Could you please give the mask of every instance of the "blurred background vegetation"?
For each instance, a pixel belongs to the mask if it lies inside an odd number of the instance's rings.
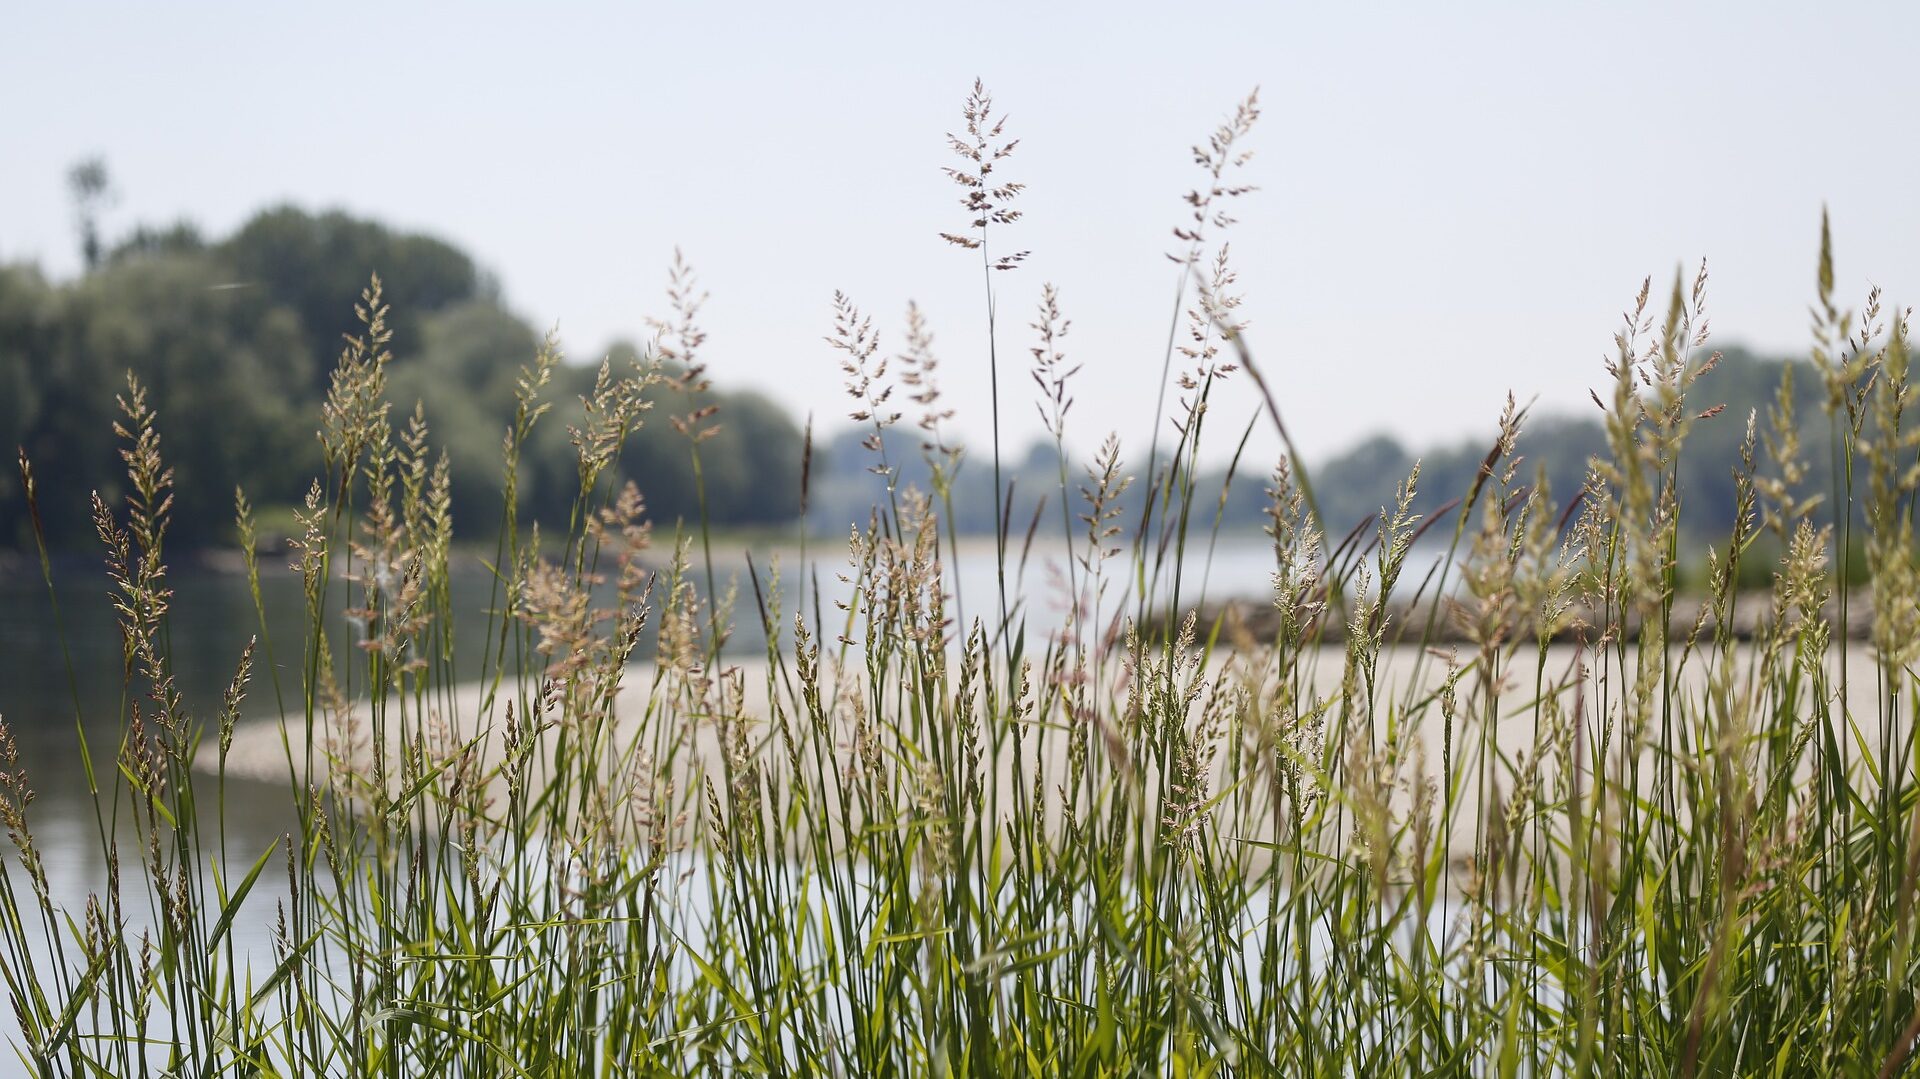
[[[116,239],[105,238],[100,219],[115,195],[105,163],[87,160],[69,174],[84,273],[71,280],[51,280],[35,265],[0,260],[0,447],[21,446],[33,460],[43,490],[65,493],[41,500],[49,540],[59,550],[86,551],[92,543],[84,490],[115,499],[124,473],[112,435],[116,393],[131,370],[149,386],[179,483],[174,543],[187,548],[231,542],[232,492],[242,485],[270,523],[299,500],[320,462],[312,432],[343,335],[357,327],[351,304],[374,271],[384,280],[394,333],[390,391],[398,421],[422,398],[433,403],[427,422],[450,456],[457,527],[468,540],[490,540],[498,525],[500,440],[512,408],[514,379],[534,353],[542,333],[506,306],[491,275],[453,243],[342,213],[282,206],[261,210],[226,237],[207,237],[193,223],[135,227]],[[712,522],[734,532],[795,524],[802,510],[800,420],[760,393],[728,389],[719,370],[720,434],[701,448]],[[1700,535],[1726,535],[1746,417],[1758,408],[1763,425],[1787,361],[1734,348],[1697,391],[1725,409],[1697,426],[1679,475],[1690,527]],[[1418,510],[1431,514],[1469,484],[1491,440],[1415,448],[1381,432],[1314,466],[1312,477],[1328,521],[1341,528],[1362,523],[1389,501],[1417,458],[1424,462]],[[842,534],[885,498],[862,427],[821,432],[813,448],[807,527],[818,535]],[[687,443],[664,419],[692,408],[664,384],[656,411],[625,450],[620,470],[638,484],[656,521],[693,520],[697,513]],[[1519,446],[1526,471],[1539,469],[1562,504],[1580,489],[1589,456],[1604,449],[1597,408],[1592,416],[1543,414],[1532,417]],[[564,412],[543,426],[523,465],[523,516],[564,526],[574,469]],[[1267,463],[1244,460],[1195,478],[1198,506],[1218,508],[1231,528],[1250,529],[1263,520]],[[1051,442],[1009,454],[1014,532],[1054,529],[1061,517],[1036,494],[1056,489],[1060,463]],[[990,533],[994,516],[989,468],[962,466],[953,486],[955,522],[962,533]],[[32,538],[19,478],[12,467],[0,470],[0,549],[28,549]],[[619,366],[637,355],[637,343],[619,340],[562,368],[556,400],[577,406],[603,356]],[[926,464],[907,449],[916,433],[896,428],[897,483],[929,486]],[[1798,416],[1817,417],[1818,379],[1808,369],[1795,378]],[[803,352],[792,358],[796,378],[836,377],[825,353]],[[1829,467],[1823,430],[1806,439],[1818,476]],[[1129,468],[1145,467],[1146,449],[1120,432]],[[1149,485],[1138,482],[1129,493],[1131,517]],[[1290,356],[1280,360],[1305,372],[1312,362]],[[1356,404],[1353,427],[1365,430],[1365,411]]]
[[[59,549],[84,548],[91,540],[84,490],[115,499],[124,471],[114,442],[115,395],[131,370],[148,386],[177,479],[176,543],[190,547],[230,541],[233,492],[239,484],[262,509],[295,505],[320,466],[313,430],[344,334],[358,328],[352,305],[374,271],[383,277],[394,332],[390,392],[399,424],[418,399],[433,402],[427,421],[451,458],[456,515],[471,538],[489,538],[497,527],[501,443],[520,367],[530,362],[542,334],[504,305],[496,285],[468,254],[450,243],[348,215],[283,206],[260,211],[227,237],[206,237],[191,223],[139,228],[111,243],[101,237],[97,211],[112,195],[104,165],[87,161],[70,175],[86,271],[72,281],[51,280],[34,265],[0,263],[0,445],[25,448],[42,490],[63,494],[41,500],[50,541]],[[711,511],[718,522],[745,527],[793,520],[799,511],[800,430],[782,410],[755,392],[718,392],[723,430],[701,449]],[[687,445],[663,416],[686,410],[664,386],[656,417],[627,447],[622,470],[640,485],[657,520],[694,517],[695,509]],[[563,414],[543,426],[523,465],[522,506],[534,519],[565,524],[575,477]],[[32,544],[20,480],[10,465],[0,477],[0,548]],[[636,344],[616,341],[586,362],[563,366],[553,400],[578,404],[604,355],[618,366],[636,355]]]

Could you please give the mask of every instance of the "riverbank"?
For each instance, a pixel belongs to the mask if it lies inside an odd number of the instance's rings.
[[[1521,656],[1524,668],[1497,672],[1504,688],[1491,735],[1472,715],[1444,724],[1437,708],[1424,707],[1453,673],[1464,700],[1481,674],[1468,668],[1469,656],[1446,648],[1388,647],[1382,653],[1369,690],[1362,680],[1360,708],[1369,692],[1383,733],[1390,712],[1402,727],[1399,770],[1389,802],[1404,811],[1423,781],[1439,782],[1444,761],[1452,760],[1458,775],[1486,750],[1509,762],[1534,757],[1542,783],[1549,783],[1562,766],[1541,739],[1551,717],[1534,708],[1536,663],[1542,691],[1560,696],[1560,718],[1583,715],[1590,738],[1629,689],[1611,673],[1591,669],[1593,655],[1571,645],[1553,645],[1541,656]],[[663,703],[670,683],[651,663],[628,667],[613,703],[606,752],[616,758],[638,739],[658,741],[662,722],[686,725],[666,734],[684,741],[664,777],[682,791],[724,768],[720,726],[706,716],[690,718]],[[301,718],[269,718],[245,720],[235,732],[226,766],[228,775],[263,782],[305,782],[306,729]],[[492,770],[504,757],[503,719],[513,687],[492,693],[480,683],[463,683],[435,702],[425,724],[453,744],[472,739],[483,770]],[[745,690],[738,707],[764,768],[784,768],[767,723],[774,695],[786,706],[785,673],[753,657],[724,668]],[[312,732],[316,772],[374,774],[370,710],[364,705]],[[1716,688],[1702,653],[1674,649],[1670,691],[1678,698],[1751,691],[1749,655],[1737,656],[1732,680]],[[1067,738],[1027,738],[1026,771],[1016,778],[1010,756],[988,754],[979,767],[997,784],[1032,783],[1031,768],[1039,768],[1047,785],[1065,773]],[[1296,692],[1320,701],[1337,699],[1346,675],[1344,648],[1325,646],[1306,658]],[[1875,716],[1879,667],[1867,647],[1855,644],[1845,655],[1848,715]],[[1214,812],[1236,819],[1241,838],[1254,845],[1275,842],[1286,826],[1226,798]],[[835,707],[828,701],[832,745],[852,767],[856,708]],[[1252,688],[1234,657],[1222,654],[1201,674],[1207,682]],[[1250,760],[1222,744],[1215,756],[1214,790],[1227,790],[1243,777],[1229,774],[1234,760]],[[389,705],[389,761],[399,759],[399,729],[421,729],[417,714],[405,720],[397,703]],[[1480,791],[1460,783],[1455,802],[1457,820],[1475,821]],[[1446,830],[1450,851],[1457,860],[1471,857],[1476,839],[1469,828]],[[557,733],[549,728],[535,738],[533,782],[537,784]],[[1873,724],[1863,721],[1851,736],[1853,749],[1869,754],[1878,750]],[[1826,664],[1836,698],[1843,671],[1837,649]],[[207,747],[199,763],[205,769],[215,766],[214,749]],[[1812,698],[1801,699],[1805,715],[1814,715]]]
[[[1386,610],[1389,642],[1402,645],[1470,643],[1471,608],[1452,596],[1435,603],[1430,599],[1415,603],[1391,603]],[[1205,633],[1218,623],[1221,643],[1231,647],[1243,639],[1270,643],[1280,631],[1280,616],[1270,597],[1238,597],[1205,603],[1188,610]],[[1673,598],[1668,623],[1668,640],[1679,643],[1697,634],[1700,640],[1714,639],[1722,619],[1704,596],[1682,595]],[[1852,641],[1865,641],[1871,633],[1873,617],[1870,594],[1862,590],[1849,595],[1844,611],[1839,598],[1830,598],[1821,611],[1821,619],[1832,629],[1834,638]],[[1763,637],[1775,619],[1770,593],[1760,591],[1737,594],[1725,619],[1727,632],[1736,640],[1749,641]],[[1345,642],[1348,625],[1341,619],[1327,619],[1320,641],[1329,644]],[[1568,616],[1591,627],[1605,621],[1600,612],[1576,603]],[[1628,616],[1623,631],[1627,640],[1638,640],[1642,622],[1636,614]],[[1152,636],[1164,633],[1166,624],[1156,611],[1145,625]],[[1521,640],[1534,636],[1533,628],[1523,625],[1516,632]],[[1563,640],[1570,636],[1564,630],[1556,636]]]

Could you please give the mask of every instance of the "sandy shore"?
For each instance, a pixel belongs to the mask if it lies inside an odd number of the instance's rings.
[[[228,774],[273,783],[298,778],[299,768],[289,769],[287,745],[292,744],[294,758],[303,757],[306,734],[300,717],[287,724],[276,718],[247,720],[236,730],[227,763]],[[1444,661],[1411,647],[1388,649],[1382,656],[1375,687],[1377,729],[1383,729],[1390,702],[1412,701],[1438,690],[1448,671]],[[491,721],[495,733],[481,742],[484,766],[499,761],[503,743],[498,734],[510,686],[489,707],[485,688],[465,683],[435,702],[436,721],[461,737],[470,737]],[[1515,761],[1535,744],[1536,722],[1532,705],[1536,656],[1527,653],[1520,661],[1524,669],[1509,669],[1494,738],[1500,752]],[[614,707],[611,740],[616,749],[653,734],[647,725],[661,722],[659,708],[649,709],[658,673],[650,664],[628,667]],[[1868,749],[1873,749],[1878,682],[1875,662],[1865,648],[1855,647],[1848,657],[1850,710],[1860,718]],[[690,732],[690,752],[679,754],[671,768],[676,785],[687,791],[699,771],[718,772],[722,745],[713,723],[696,722]],[[1438,708],[1430,708],[1409,734],[1409,761],[1423,760],[1429,777],[1438,774],[1444,756],[1446,735]],[[747,688],[741,712],[753,722],[769,715],[767,660],[750,658],[733,665]],[[1339,692],[1344,654],[1331,646],[1320,651],[1305,679],[1305,692],[1323,698]],[[1570,645],[1549,648],[1540,671],[1546,685],[1573,685],[1576,653]],[[1593,674],[1585,681],[1587,724],[1604,714],[1601,700],[1617,701],[1624,688]],[[1674,683],[1679,695],[1696,697],[1708,691],[1707,667],[1698,653],[1686,661]],[[352,765],[367,772],[372,748],[363,726],[360,731],[316,731],[317,743],[357,741]],[[1460,741],[1486,740],[1483,732],[1464,719],[1455,729],[1453,751],[1457,769],[1468,756]],[[1048,737],[1056,752],[1041,761],[1049,776],[1064,775],[1064,737]],[[1030,771],[1016,781],[1006,760],[985,764],[997,773],[995,783],[1032,783]],[[1271,836],[1272,823],[1248,819],[1236,832],[1250,839]],[[847,757],[853,731],[843,724],[835,733],[835,752]],[[1411,763],[1393,800],[1404,806],[1414,783]],[[782,753],[770,747],[762,752],[768,767],[783,768]],[[1454,836],[1455,854],[1470,854],[1471,835]],[[1472,789],[1463,792],[1463,819],[1472,820]],[[1830,677],[1837,688],[1840,664],[1836,655],[1828,662]],[[1567,716],[1572,714],[1574,690],[1565,689],[1562,698]],[[1463,700],[1476,673],[1467,673],[1459,688]],[[1230,784],[1235,777],[1217,774],[1216,784]],[[365,707],[350,723],[366,724]],[[1810,714],[1811,703],[1802,698],[1802,714]],[[213,763],[211,746],[201,764]],[[1744,663],[1736,661],[1736,672],[1744,677]],[[1224,773],[1226,753],[1216,755]]]

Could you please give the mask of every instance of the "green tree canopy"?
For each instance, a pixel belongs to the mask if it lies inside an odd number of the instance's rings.
[[[423,402],[434,443],[449,454],[457,530],[464,539],[489,539],[499,521],[501,447],[519,373],[540,347],[536,331],[506,307],[470,256],[444,241],[346,215],[280,206],[255,215],[230,236],[209,241],[191,223],[135,228],[80,278],[55,282],[31,265],[0,265],[0,442],[23,448],[33,462],[49,537],[58,548],[85,548],[91,541],[86,492],[117,493],[122,470],[111,428],[129,371],[140,379],[159,414],[164,453],[176,472],[175,542],[190,547],[228,540],[236,485],[262,507],[295,505],[318,468],[317,414],[345,334],[358,328],[353,304],[376,271],[382,277],[393,333],[388,392],[396,428]],[[710,520],[720,527],[790,521],[797,513],[798,432],[784,412],[758,395],[711,392],[700,402],[720,405],[719,434],[700,446]],[[568,426],[577,423],[594,368],[568,365],[547,392],[554,405],[523,460],[522,518],[564,524],[577,486]],[[689,445],[666,420],[695,406],[662,384],[659,405],[625,448],[619,472],[638,483],[657,519],[697,517]],[[0,547],[32,543],[23,489],[12,467],[0,471]],[[633,362],[632,345],[611,348],[613,363]]]

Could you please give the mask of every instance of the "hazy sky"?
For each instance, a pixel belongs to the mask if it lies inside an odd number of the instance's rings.
[[[703,273],[714,375],[830,419],[846,411],[834,355],[823,343],[835,288],[870,310],[893,347],[910,297],[929,312],[951,401],[976,435],[987,417],[980,265],[935,236],[965,224],[941,169],[971,79],[984,76],[1022,145],[1003,172],[1030,185],[1009,242],[1034,252],[1024,268],[998,277],[1007,423],[1019,438],[1038,430],[1023,366],[1040,285],[1056,282],[1073,325],[1075,428],[1084,447],[1116,427],[1137,446],[1150,417],[1172,300],[1171,229],[1197,176],[1189,151],[1256,84],[1265,110],[1234,237],[1254,343],[1304,449],[1326,453],[1378,428],[1416,442],[1489,430],[1507,391],[1578,409],[1640,280],[1710,259],[1715,340],[1797,352],[1804,347],[1821,203],[1831,206],[1843,288],[1853,297],[1872,279],[1901,303],[1920,295],[1920,100],[1912,60],[1920,46],[1920,4],[1722,4],[897,4],[192,5],[6,3],[0,83],[0,259],[35,259],[62,276],[78,263],[63,173],[80,156],[105,154],[122,195],[110,228],[189,217],[216,235],[273,201],[342,207],[457,241],[500,278],[510,305],[539,325],[558,323],[573,357],[587,360],[656,311],[675,244]],[[1225,398],[1216,416],[1241,424],[1253,409],[1248,387]]]

